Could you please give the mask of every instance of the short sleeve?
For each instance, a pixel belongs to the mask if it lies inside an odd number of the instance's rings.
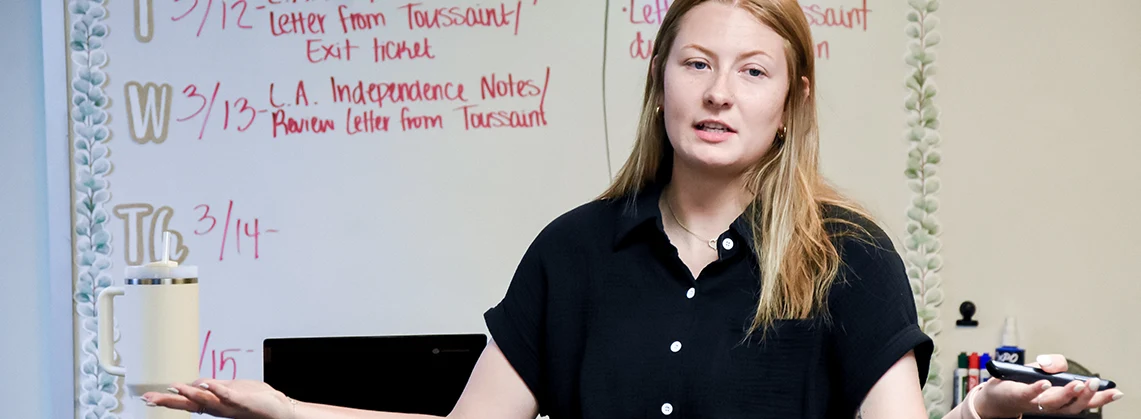
[[[887,370],[909,351],[914,350],[917,363],[920,385],[925,385],[934,343],[920,328],[914,300],[903,262],[890,240],[881,229],[873,227],[867,229],[872,236],[842,238],[840,280],[833,286],[829,299],[829,312],[834,325],[832,336],[842,394],[846,405],[857,407],[864,400],[871,388]]]
[[[484,314],[485,321],[492,338],[515,370],[520,376],[539,402],[541,411],[544,407],[543,365],[545,312],[548,284],[539,246],[537,240],[525,253],[516,270],[503,299]]]

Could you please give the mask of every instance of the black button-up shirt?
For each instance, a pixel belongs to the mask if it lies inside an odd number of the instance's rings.
[[[779,320],[763,341],[759,331],[744,339],[759,297],[760,281],[750,230],[742,217],[717,238],[718,258],[694,278],[665,234],[658,204],[662,186],[653,184],[631,199],[593,201],[566,213],[545,227],[524,255],[502,301],[484,314],[491,336],[537,399],[540,413],[553,419],[680,418],[852,418],[873,384],[901,357],[914,348],[918,362],[920,382],[925,384],[933,343],[918,327],[916,310],[904,266],[888,237],[879,228],[844,212],[873,233],[877,245],[848,238],[839,243],[843,266],[827,300],[830,319]]]

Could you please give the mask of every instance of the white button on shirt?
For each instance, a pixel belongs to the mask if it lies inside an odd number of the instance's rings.
[[[670,403],[666,403],[662,405],[661,410],[664,415],[669,415],[672,413],[673,409],[672,405]]]
[[[695,295],[695,288],[691,288],[693,287],[689,288],[686,295],[688,299],[692,299]]]
[[[671,351],[677,353],[675,352],[679,352],[682,346],[682,345],[679,341],[675,341],[671,344],[670,349]]]
[[[733,240],[730,238],[724,238],[722,242],[722,247],[726,250],[730,250],[733,248],[734,244]]]

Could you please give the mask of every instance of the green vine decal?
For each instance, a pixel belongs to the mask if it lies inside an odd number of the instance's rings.
[[[940,42],[940,36],[935,30],[939,22],[934,13],[939,7],[938,0],[908,0],[911,9],[907,15],[908,52],[905,61],[911,69],[905,83],[908,93],[905,104],[909,129],[906,136],[910,144],[906,171],[907,183],[913,194],[907,213],[907,236],[905,241],[907,272],[914,297],[922,330],[934,340],[941,331],[942,325],[938,313],[944,298],[939,273],[944,265],[941,256],[940,225],[935,215],[940,204],[936,196],[940,186],[937,169],[942,157],[937,147],[940,143],[939,126],[939,110],[934,101],[938,89],[932,78],[935,72],[935,46]],[[940,347],[936,344],[923,393],[930,419],[941,419],[946,413],[945,396],[942,366],[938,359]]]
[[[102,0],[71,0],[69,7],[71,22],[69,47],[74,76],[71,81],[71,116],[73,127],[75,208],[75,240],[78,276],[75,285],[74,304],[79,317],[80,360],[78,405],[82,419],[117,419],[119,385],[116,377],[103,371],[98,364],[98,327],[96,298],[101,291],[113,283],[109,271],[112,264],[110,257],[112,236],[107,227],[109,217],[105,205],[110,199],[109,185],[106,177],[112,168],[106,144],[112,135],[106,125],[108,98],[102,87],[107,82],[107,75],[100,69],[107,64],[107,55],[103,48],[103,41],[108,33],[108,27],[103,22],[107,12]]]

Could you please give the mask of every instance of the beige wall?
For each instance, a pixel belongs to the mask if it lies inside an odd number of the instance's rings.
[[[1062,353],[1119,382],[1128,396],[1103,412],[1108,419],[1141,418],[1141,363],[1137,356],[1141,310],[1141,277],[1135,264],[1141,261],[1141,219],[1135,214],[1141,203],[1141,71],[1141,3],[1125,0],[1088,0],[1080,2],[1005,0],[993,1],[944,2],[939,12],[943,37],[938,62],[944,157],[940,216],[944,226],[944,331],[941,338],[944,365],[950,365],[959,351],[992,351],[999,341],[1003,316],[1013,315],[1019,318],[1021,342],[1029,354]],[[979,329],[954,329],[959,303],[971,299],[979,306]]]

